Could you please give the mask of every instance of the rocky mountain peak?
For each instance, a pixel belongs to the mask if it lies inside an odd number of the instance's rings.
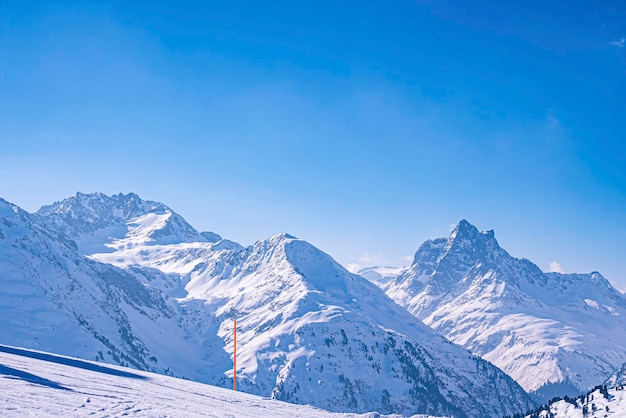
[[[171,210],[161,203],[149,201],[144,201],[137,195],[133,193],[125,194],[120,193],[115,195],[108,196],[102,193],[91,193],[87,194],[79,192],[75,195],[49,205],[44,206],[37,211],[37,215],[46,216],[55,215],[62,216],[68,219],[83,220],[93,220],[100,219],[109,220],[113,219],[120,220],[128,220],[134,217],[150,212],[166,212]]]
[[[465,220],[461,220],[447,239],[429,240],[420,246],[410,268],[393,280],[387,280],[382,287],[389,296],[424,322],[474,353],[492,362],[515,378],[525,389],[547,399],[557,394],[573,394],[606,379],[615,367],[621,366],[625,360],[626,333],[621,325],[626,314],[626,298],[611,285],[600,273],[578,274],[545,273],[529,260],[514,258],[499,246],[493,231],[480,231]]]
[[[447,247],[449,249],[456,245],[458,248],[465,249],[473,247],[478,248],[500,248],[495,238],[495,234],[493,230],[485,231],[480,231],[473,225],[464,219],[458,223],[449,236]]]
[[[75,240],[83,254],[93,254],[99,252],[108,252],[111,246],[130,246],[192,242],[207,242],[207,237],[197,231],[180,216],[162,203],[142,199],[135,193],[107,195],[100,193],[86,194],[78,192],[76,195],[43,207],[35,213],[43,222],[61,229],[71,238]],[[215,235],[210,238],[215,239],[220,236]]]
[[[450,236],[452,238],[457,238],[457,237],[469,239],[475,238],[479,232],[477,228],[466,220],[462,218],[457,224],[453,230]]]

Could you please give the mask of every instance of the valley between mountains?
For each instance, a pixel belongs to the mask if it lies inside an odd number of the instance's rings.
[[[397,269],[372,267],[353,275],[317,247],[288,234],[279,234],[245,247],[211,232],[199,232],[164,204],[140,199],[137,195],[78,194],[29,214],[10,202],[0,200],[0,307],[4,319],[0,324],[0,343],[129,367],[228,388],[233,388],[233,320],[237,320],[237,386],[240,391],[297,404],[306,404],[336,412],[473,417],[501,417],[529,410],[548,397],[582,393],[596,385],[621,380],[626,359],[625,297],[598,273],[565,275],[543,272],[530,261],[516,259],[500,248],[492,231],[482,232],[462,220],[449,237],[425,242],[418,250],[411,266]]]

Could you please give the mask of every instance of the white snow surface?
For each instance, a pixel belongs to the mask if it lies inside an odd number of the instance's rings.
[[[499,246],[492,231],[480,231],[463,219],[449,237],[426,241],[417,251],[412,266],[394,278],[387,278],[384,283],[374,280],[394,300],[428,325],[441,332],[451,340],[504,370],[527,390],[547,398],[583,392],[603,382],[626,361],[626,297],[597,272],[586,274],[545,273],[528,260],[513,258]]]
[[[48,353],[0,345],[0,414],[4,417],[23,417],[27,416],[48,417],[82,417],[86,416],[103,417],[131,416],[138,417],[242,417],[259,418],[291,417],[330,418],[373,418],[382,416],[375,413],[358,414],[329,412],[305,405],[297,405],[195,382],[127,368],[82,360]],[[436,418],[426,415],[416,415],[412,418]],[[398,415],[384,415],[390,418]]]
[[[237,319],[237,373],[239,390],[295,403],[309,404],[333,411],[450,415],[461,417],[494,417],[530,408],[531,400],[509,376],[434,332],[388,298],[378,287],[351,273],[314,246],[287,234],[280,234],[246,248],[227,240],[209,241],[182,220],[174,227],[168,221],[180,217],[157,203],[145,203],[135,195],[78,195],[31,214],[0,200],[0,309],[8,320],[0,323],[0,342],[119,364],[232,388],[233,368],[233,320]],[[119,227],[118,234],[103,234]]]

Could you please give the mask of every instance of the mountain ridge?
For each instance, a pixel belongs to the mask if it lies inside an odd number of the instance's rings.
[[[185,221],[184,218],[162,203],[142,199],[135,193],[107,195],[100,193],[85,194],[78,192],[73,196],[41,207],[35,214],[52,228],[62,229],[67,236],[76,241],[82,253],[91,253],[97,250],[110,252],[117,248],[134,246],[140,244],[166,244],[186,242],[206,242],[210,239],[222,238],[216,234],[199,232]]]
[[[463,219],[454,229],[449,237],[426,241],[418,248],[411,267],[394,278],[388,278],[381,288],[394,300],[428,325],[440,331],[453,341],[467,348],[475,354],[491,361],[519,381],[526,390],[548,398],[553,395],[575,394],[601,383],[626,360],[626,335],[619,323],[619,318],[626,315],[626,298],[598,273],[582,274],[545,273],[529,260],[514,258],[499,246],[493,231],[480,231]]]
[[[497,416],[532,405],[527,395],[513,380],[491,364],[476,357],[426,327],[384,295],[382,291],[358,275],[351,274],[329,256],[307,242],[282,233],[245,248],[227,240],[189,242],[189,236],[174,229],[166,241],[155,241],[153,232],[168,228],[172,212],[146,209],[135,196],[121,195],[103,203],[104,195],[81,195],[70,201],[76,203],[95,201],[96,208],[56,206],[58,213],[49,207],[33,215],[22,213],[34,228],[59,232],[79,241],[79,245],[65,245],[63,254],[52,258],[34,256],[29,246],[12,248],[11,256],[38,263],[39,271],[54,266],[44,277],[46,282],[57,276],[77,280],[71,302],[51,292],[36,293],[39,301],[59,306],[66,318],[76,318],[68,329],[80,330],[92,356],[117,363],[104,342],[133,360],[134,366],[228,387],[232,385],[233,319],[238,319],[238,387],[245,391],[297,403],[307,403],[335,411],[421,413],[474,417]],[[108,218],[114,226],[124,228],[116,235],[102,234],[109,226],[88,224],[98,210],[119,211]],[[136,219],[158,211],[170,214],[164,222],[153,222],[135,234]],[[68,349],[57,341],[47,341],[40,340],[39,347]],[[95,266],[81,277],[66,266]],[[19,315],[30,307],[17,304],[10,308]],[[110,304],[112,314],[98,311],[102,303]],[[0,232],[12,238],[15,231],[0,226]],[[4,327],[0,336],[18,335],[12,330]],[[61,246],[52,237],[42,246]],[[27,279],[22,272],[14,272],[15,281]],[[99,276],[101,268],[116,280]],[[88,253],[89,248],[105,248],[104,252]],[[34,319],[25,322],[24,327],[33,327]],[[88,320],[80,322],[84,312],[89,313]],[[178,237],[180,242],[169,242],[170,237]],[[92,283],[104,283],[94,290]],[[29,342],[27,336],[19,345]]]

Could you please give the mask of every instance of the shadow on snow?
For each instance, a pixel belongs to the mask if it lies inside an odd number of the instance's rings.
[[[51,354],[36,352],[18,348],[0,345],[0,352],[22,356],[31,358],[55,363],[65,365],[82,369],[115,376],[132,378],[136,379],[147,380],[147,377],[137,374],[119,370],[76,359],[67,358]],[[3,368],[0,372],[4,374],[11,374],[17,377],[17,375],[10,373],[4,373],[4,369],[15,370],[2,366]],[[33,376],[37,379],[46,380],[17,370],[17,372],[28,375]]]
[[[12,376],[28,382],[36,384],[45,386],[56,389],[68,390],[71,391],[72,389],[67,388],[55,382],[38,376],[33,374],[9,367],[0,364],[0,375]]]

